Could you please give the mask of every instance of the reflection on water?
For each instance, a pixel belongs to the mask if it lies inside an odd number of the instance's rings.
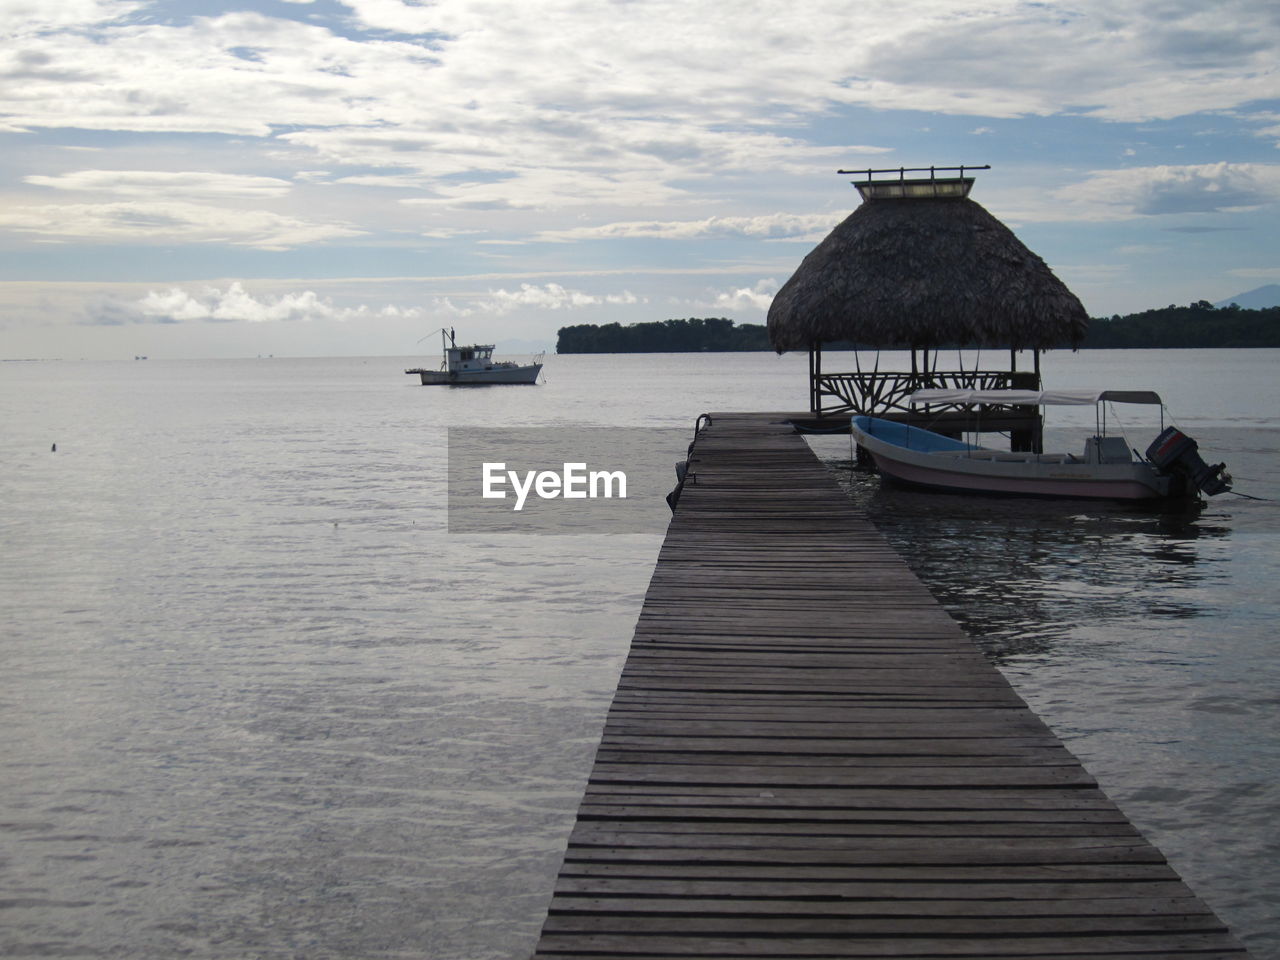
[[[922,492],[883,486],[873,474],[853,468],[846,462],[833,464],[852,499],[868,514],[940,600],[996,662],[1043,653],[1063,634],[1063,625],[1097,626],[1146,618],[1192,618],[1205,615],[1204,599],[1215,577],[1225,576],[1216,559],[1197,548],[1197,541],[1225,538],[1228,529],[1203,520],[1201,504],[1178,505],[1156,510],[1120,504],[975,497]]]

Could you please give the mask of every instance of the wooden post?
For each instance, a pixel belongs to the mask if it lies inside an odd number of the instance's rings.
[[[811,348],[811,356],[813,360],[813,367],[811,375],[811,408],[818,418],[822,418],[822,411],[821,407],[822,397],[820,382],[822,374],[822,367],[821,358],[822,350],[820,341],[815,341]]]
[[[815,369],[815,355],[812,343],[808,351],[808,387],[810,411],[816,413],[816,392]]]

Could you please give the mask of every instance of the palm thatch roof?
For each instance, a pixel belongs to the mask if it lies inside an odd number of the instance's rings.
[[[1078,298],[1003,224],[980,205],[966,198],[875,199],[864,202],[809,254],[774,299],[767,318],[771,343],[778,352],[809,348],[815,343],[849,340],[873,346],[905,345],[914,346],[963,345],[1028,349],[1078,344],[1087,330],[1088,316]]]

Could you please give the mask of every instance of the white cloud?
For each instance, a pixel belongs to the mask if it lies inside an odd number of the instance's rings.
[[[518,289],[508,290],[504,288],[489,290],[486,294],[469,297],[440,297],[435,301],[435,311],[461,317],[477,315],[499,316],[522,310],[560,311],[607,305],[616,306],[634,305],[645,301],[626,289],[618,293],[594,294],[576,289],[567,288],[555,282],[549,282],[541,285],[522,283]],[[466,299],[463,304],[456,303],[456,299]]]
[[[1280,27],[1267,0],[1228,0],[1211,8],[1184,0],[1134,0],[1121,6],[1104,0],[1083,0],[1077,4],[997,2],[981,6],[965,3],[914,3],[894,35],[869,43],[863,63],[866,93],[879,88],[888,106],[903,106],[999,117],[1074,112],[1112,120],[1138,121],[1179,116],[1274,96],[1273,52]],[[929,108],[928,97],[936,97],[937,107]]]
[[[1280,164],[1222,162],[1196,165],[1162,165],[1091,171],[1085,179],[1047,193],[1037,190],[1009,191],[1010,201],[1001,211],[1002,218],[1012,222],[1114,221],[1148,217],[1245,211],[1264,207],[1280,201]]]
[[[445,240],[477,233],[478,231],[455,228],[439,228],[435,229],[424,229],[419,231],[417,235],[431,239],[440,239]]]
[[[188,23],[125,23],[100,27],[97,31],[61,31],[35,34],[0,55],[0,74],[22,79],[0,95],[0,112],[21,126],[138,131],[184,131],[259,136],[270,136],[274,126],[382,122],[395,118],[398,103],[430,56],[420,45],[389,41],[354,42],[317,25],[240,11],[216,17],[196,17]],[[394,78],[382,72],[389,68],[398,72]]]
[[[672,100],[671,90],[683,90],[683,111],[753,116],[764,109],[808,113],[825,101],[992,116],[1050,112],[1083,104],[1085,110],[1111,118],[1164,117],[1271,96],[1271,56],[1277,27],[1264,0],[1231,0],[1214,6],[1141,0],[1119,7],[1105,0],[1027,4],[1016,0],[989,0],[981,4],[951,0],[902,0],[892,18],[856,18],[840,0],[797,0],[784,13],[772,5],[725,5],[668,0],[613,5],[607,18],[585,0],[542,0],[513,6],[500,0],[442,0],[429,6],[397,0],[346,0],[366,28],[441,36],[442,62],[482,90],[496,82],[532,101],[627,104],[645,111]]]
[[[338,307],[330,299],[308,290],[274,296],[254,297],[238,282],[233,282],[227,288],[205,287],[194,293],[179,287],[151,291],[139,300],[125,303],[113,302],[111,311],[98,308],[97,314],[115,317],[129,314],[135,322],[188,322],[192,321],[260,323],[314,321],[349,321],[374,318],[414,318],[426,315],[420,308],[405,309],[390,304],[374,310],[362,304],[356,307]]]
[[[715,305],[722,309],[766,312],[771,304],[779,288],[779,284],[776,279],[770,278],[758,281],[753,287],[736,289],[716,294]]]
[[[282,196],[292,188],[290,182],[278,178],[196,171],[184,172],[110,170],[84,170],[58,175],[30,175],[24,178],[26,183],[63,190],[105,193],[117,196],[155,198],[160,196],[186,198],[192,197],[213,198],[226,197],[264,199]]]
[[[1177,166],[1165,165],[1093,172],[1087,180],[1064,189],[1058,194],[1061,201],[1095,211],[1103,219],[1123,217],[1235,211],[1263,206],[1280,201],[1280,164],[1223,163]]]
[[[243,210],[171,200],[73,204],[54,204],[0,208],[0,227],[49,239],[72,239],[96,242],[171,242],[232,244],[277,250],[338,238],[359,235],[362,231],[346,225],[315,223],[262,210]]]
[[[6,0],[0,7],[0,34],[16,38],[35,35],[51,30],[84,27],[118,19],[145,6],[145,0],[56,0]]]
[[[1247,123],[1260,125],[1253,131],[1256,136],[1269,139],[1280,140],[1280,112],[1270,111],[1239,111],[1229,110],[1223,111],[1224,115]],[[1280,148],[1280,142],[1275,145]]]
[[[819,239],[832,229],[845,215],[829,213],[807,214],[777,213],[757,216],[711,217],[698,220],[652,221],[628,221],[540,232],[536,239],[552,241],[572,241],[611,238],[639,238],[694,239],[713,237],[737,236],[776,239]]]

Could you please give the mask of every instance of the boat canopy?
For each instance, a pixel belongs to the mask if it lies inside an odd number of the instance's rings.
[[[1095,405],[1104,401],[1147,404],[1162,404],[1161,397],[1152,391],[1108,390],[979,390],[934,388],[919,390],[911,394],[908,399],[910,404],[981,404],[1004,405]]]

